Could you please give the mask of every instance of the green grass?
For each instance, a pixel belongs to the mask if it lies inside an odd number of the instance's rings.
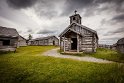
[[[124,63],[124,54],[118,53],[117,51],[103,48],[98,48],[96,53],[90,55],[97,58],[100,58],[110,60],[112,61]]]
[[[109,64],[95,63],[85,62],[68,59],[53,58],[53,57],[42,56],[42,53],[55,47],[51,46],[27,46],[29,47],[24,47],[18,48],[16,53],[11,52],[11,53],[0,54],[0,83],[123,83],[124,81],[124,65],[122,64],[113,63]]]

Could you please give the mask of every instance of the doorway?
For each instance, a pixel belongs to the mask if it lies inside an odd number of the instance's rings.
[[[53,45],[55,45],[55,41],[53,41]]]
[[[71,50],[77,50],[77,38],[71,38],[71,42],[72,40],[71,45]]]

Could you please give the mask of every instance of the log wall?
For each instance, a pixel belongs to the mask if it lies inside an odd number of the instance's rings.
[[[60,39],[60,44],[61,42],[60,47],[63,51],[65,48],[65,51],[70,51],[71,49],[71,38],[77,38],[78,43],[77,41],[77,48],[78,46],[77,51],[78,49],[81,53],[81,51],[84,52],[96,52],[96,49],[98,45],[98,38],[95,36],[97,35],[92,32],[88,30],[84,29],[81,27],[79,27],[75,25],[74,25],[69,28],[73,29],[75,31],[80,33],[80,34],[76,34],[75,32],[75,34],[72,32],[68,32],[68,34],[65,34],[63,38],[61,36]],[[78,35],[78,37],[76,36]],[[68,35],[69,34],[71,35]]]

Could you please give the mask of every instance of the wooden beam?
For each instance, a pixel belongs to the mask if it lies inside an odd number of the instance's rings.
[[[79,54],[79,35],[77,33],[77,51]]]
[[[62,41],[60,36],[60,50],[62,50],[61,43]]]
[[[93,33],[92,42],[92,50],[94,53],[95,50],[95,46],[94,48],[95,44],[95,38],[94,40],[95,36]]]
[[[65,51],[65,35],[64,37],[64,53]]]

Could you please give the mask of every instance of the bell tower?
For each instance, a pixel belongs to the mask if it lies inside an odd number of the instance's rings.
[[[81,24],[81,16],[78,14],[76,14],[77,11],[75,9],[74,14],[75,15],[70,16],[70,24],[74,22]]]

